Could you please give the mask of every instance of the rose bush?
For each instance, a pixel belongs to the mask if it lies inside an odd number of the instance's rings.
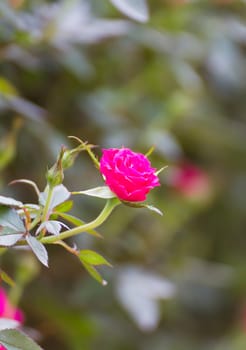
[[[116,194],[118,198],[124,201],[140,202],[145,200],[147,195],[151,189],[160,185],[158,177],[156,174],[156,169],[151,167],[151,164],[147,157],[143,154],[134,152],[127,148],[123,148],[119,149],[115,148],[103,149],[103,154],[100,161],[100,171],[103,176],[108,187]]]

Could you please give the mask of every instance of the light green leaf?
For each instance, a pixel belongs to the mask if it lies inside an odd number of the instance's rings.
[[[0,206],[0,226],[8,228],[12,230],[12,231],[8,233],[6,229],[5,233],[1,232],[3,231],[0,231],[0,234],[13,234],[14,232],[16,233],[25,232],[25,227],[16,210],[4,206]]]
[[[91,250],[81,250],[78,255],[81,261],[94,266],[103,265],[112,266],[104,257],[97,253]]]
[[[71,193],[74,194],[83,194],[89,196],[95,197],[102,198],[106,199],[115,198],[116,196],[109,188],[108,186],[102,186],[83,191],[73,192]]]
[[[147,4],[146,0],[110,0],[112,4],[116,7],[123,13],[129,17],[137,21],[141,22],[145,22],[147,21],[149,17]]]
[[[73,201],[71,200],[67,200],[69,201],[66,201],[60,204],[54,208],[54,212],[55,211],[60,213],[61,212],[63,212],[61,213],[66,212],[72,209],[73,205]]]
[[[26,240],[32,250],[40,262],[47,267],[48,267],[48,254],[46,249],[44,245],[34,237],[30,235],[29,234],[26,238]]]
[[[0,344],[1,344],[8,350],[42,350],[42,348],[38,345],[30,338],[18,330],[14,329],[6,329],[1,331],[0,332]]]
[[[66,213],[60,213],[54,212],[54,214],[56,214],[60,216],[62,218],[76,226],[81,226],[85,224],[85,222],[78,218]],[[93,230],[88,230],[87,233],[95,236],[101,238],[103,238],[96,230],[92,229]]]
[[[0,205],[8,206],[13,207],[23,207],[23,203],[14,199],[10,197],[0,196]]]
[[[101,284],[104,286],[107,285],[107,281],[105,281],[99,273],[95,268],[95,267],[87,263],[86,263],[82,260],[80,260],[85,268],[91,276]]]

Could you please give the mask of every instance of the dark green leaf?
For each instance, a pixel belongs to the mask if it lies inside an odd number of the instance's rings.
[[[133,19],[141,22],[145,22],[147,21],[149,16],[148,11],[147,3],[146,0],[111,0],[111,3],[116,7],[123,13]]]
[[[101,186],[99,187],[98,187],[83,191],[74,192],[74,194],[83,194],[89,196],[101,198],[106,199],[115,198],[116,196],[109,188],[108,186]]]
[[[48,254],[46,249],[44,245],[34,237],[30,235],[29,234],[26,238],[26,240],[32,250],[41,263],[47,267],[48,267]]]
[[[14,329],[7,329],[0,331],[0,343],[8,350],[42,350],[42,348],[38,345],[30,338],[18,330]]]
[[[23,207],[23,203],[14,199],[10,197],[0,196],[0,205],[3,205],[13,207]]]
[[[104,258],[104,257],[97,253],[93,251],[89,250],[81,250],[79,254],[79,256],[80,260],[88,264],[96,266],[101,265],[113,266]]]

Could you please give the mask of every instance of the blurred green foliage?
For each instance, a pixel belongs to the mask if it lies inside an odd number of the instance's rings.
[[[26,325],[36,329],[35,337],[45,349],[76,350],[110,349],[125,350],[199,350],[243,350],[246,346],[245,302],[246,292],[245,274],[246,270],[245,248],[246,166],[246,6],[244,1],[187,1],[157,0],[149,1],[149,18],[147,22],[125,16],[108,0],[47,1],[43,0],[5,0],[0,3],[0,161],[2,193],[12,195],[21,200],[32,198],[33,193],[23,186],[7,187],[7,183],[16,178],[29,178],[44,187],[43,174],[54,161],[61,144],[72,144],[65,136],[74,135],[102,147],[119,147],[123,145],[144,153],[154,144],[155,152],[150,156],[157,169],[167,164],[169,168],[159,175],[163,186],[153,192],[148,200],[164,211],[163,219],[142,209],[118,208],[101,229],[104,239],[78,238],[87,250],[94,247],[114,265],[113,270],[104,269],[110,286],[102,287],[88,277],[77,262],[62,250],[51,248],[50,270],[42,269],[40,273],[24,290],[21,305],[26,314]],[[102,180],[86,155],[82,154],[77,160],[73,170],[69,170],[65,181],[71,189],[85,189],[102,184]],[[191,196],[172,181],[175,169],[182,168],[182,164],[191,164],[201,170],[207,180],[204,188],[199,185]],[[91,219],[98,211],[102,203],[98,200],[86,198],[76,202],[74,212],[82,212],[85,220]],[[3,256],[2,264],[14,279],[22,265],[23,252],[13,251]],[[165,282],[171,283],[173,290],[169,290]],[[100,155],[100,147],[95,151]]]

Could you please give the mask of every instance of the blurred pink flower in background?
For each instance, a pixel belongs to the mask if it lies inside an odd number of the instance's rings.
[[[168,185],[170,186],[187,198],[191,199],[195,199],[202,200],[208,198],[211,192],[211,185],[210,180],[207,174],[200,168],[190,163],[185,162],[168,170]]]
[[[15,320],[21,324],[24,322],[24,316],[23,312],[19,309],[15,307],[11,304],[5,291],[3,288],[0,288],[0,319],[3,318]],[[6,350],[6,348],[2,345],[0,343],[0,350]]]

